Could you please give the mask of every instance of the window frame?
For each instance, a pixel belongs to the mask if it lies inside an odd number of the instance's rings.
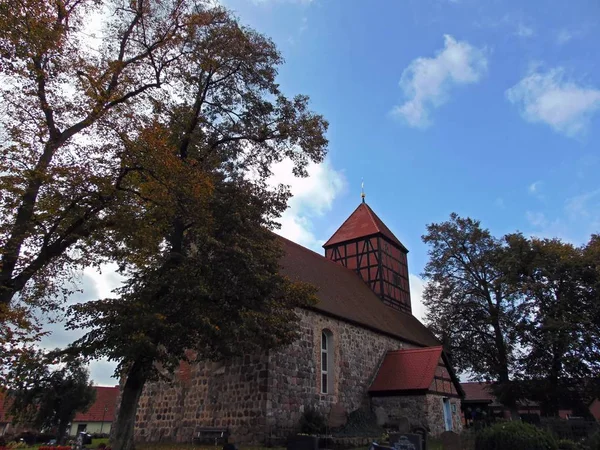
[[[320,357],[319,361],[320,367],[320,393],[323,395],[328,395],[332,394],[333,388],[333,377],[334,367],[333,363],[334,359],[333,334],[329,329],[323,329],[321,332],[321,336],[319,348],[319,353]]]

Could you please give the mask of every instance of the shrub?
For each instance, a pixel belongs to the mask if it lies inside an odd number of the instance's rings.
[[[519,449],[536,450],[558,450],[557,444],[552,435],[545,431],[537,428],[531,425],[514,421],[516,422],[501,423],[480,431],[476,436],[475,443],[475,450],[515,450]]]
[[[599,431],[590,436],[586,443],[586,445],[587,449],[592,450],[600,450],[600,431]]]
[[[300,432],[307,434],[321,434],[325,432],[327,427],[326,422],[322,414],[319,413],[315,408],[311,407],[306,407],[300,419]]]
[[[558,441],[558,449],[561,450],[581,450],[581,446],[575,442],[567,439],[562,439]]]

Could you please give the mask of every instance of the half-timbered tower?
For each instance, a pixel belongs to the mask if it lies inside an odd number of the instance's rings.
[[[341,264],[350,269],[356,271],[380,299],[387,305],[405,312],[411,313],[411,305],[408,273],[407,256],[408,250],[364,201],[357,208],[323,246],[325,250],[326,257]]]

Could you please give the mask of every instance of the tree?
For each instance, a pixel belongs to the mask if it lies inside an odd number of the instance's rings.
[[[219,9],[219,19],[203,26],[189,26],[185,57],[179,61],[177,74],[170,79],[172,95],[152,97],[152,119],[132,132],[127,126],[119,130],[119,137],[127,151],[125,164],[136,171],[122,186],[131,195],[122,212],[114,254],[130,275],[118,299],[105,299],[73,307],[73,327],[91,327],[91,331],[75,343],[72,351],[119,361],[119,373],[125,377],[119,413],[113,429],[113,449],[126,450],[133,448],[133,429],[138,401],[146,382],[170,376],[180,361],[218,359],[246,353],[255,353],[291,342],[296,337],[298,319],[293,308],[306,305],[315,299],[312,287],[292,282],[279,274],[280,245],[270,230],[285,209],[290,192],[284,187],[270,188],[267,182],[273,164],[287,158],[293,161],[295,175],[305,175],[308,161],[321,162],[328,144],[324,134],[328,123],[307,108],[307,97],[285,98],[275,81],[276,68],[283,61],[272,42],[254,31],[240,26],[228,12]]]
[[[427,281],[423,296],[424,302],[428,309],[427,322],[432,331],[440,338],[452,356],[452,361],[460,371],[472,372],[475,376],[497,382],[501,401],[516,413],[514,392],[511,380],[511,373],[514,367],[517,341],[517,323],[520,316],[518,300],[506,278],[503,269],[506,256],[502,243],[481,226],[479,222],[469,218],[462,218],[453,212],[449,221],[427,225],[427,234],[421,238],[429,247],[429,260],[425,267],[423,275]]]
[[[22,329],[31,326],[30,305],[54,310],[58,294],[69,294],[66,282],[76,268],[97,263],[105,253],[104,243],[119,220],[111,206],[127,201],[120,187],[134,171],[122,163],[123,146],[114,131],[124,127],[135,127],[148,109],[139,105],[144,96],[160,88],[174,71],[186,45],[182,37],[191,21],[197,24],[213,20],[207,13],[199,17],[188,0],[105,0],[0,0],[0,72],[3,80],[0,89],[1,120],[0,125],[0,259],[0,323]],[[105,19],[100,43],[85,33],[86,19],[96,13]],[[19,307],[14,307],[17,292]]]
[[[96,392],[89,380],[89,375],[81,359],[72,359],[67,361],[59,368],[54,370],[50,369],[49,364],[58,362],[52,360],[52,356],[38,351],[30,351],[22,354],[22,358],[11,368],[11,383],[8,387],[6,401],[9,406],[8,412],[15,423],[21,423],[40,428],[56,430],[58,443],[63,443],[67,435],[68,427],[77,412],[86,412],[95,400]]]
[[[518,233],[506,237],[511,255],[511,270],[516,276],[514,280],[525,307],[521,320],[521,345],[527,350],[520,362],[520,371],[526,378],[536,380],[542,394],[542,404],[547,415],[558,415],[561,398],[565,398],[565,392],[573,391],[573,380],[594,379],[600,374],[600,350],[597,345],[600,335],[597,322],[599,298],[596,286],[596,269],[599,261],[592,257],[595,241],[593,237],[588,246],[579,248],[556,239],[525,238]]]

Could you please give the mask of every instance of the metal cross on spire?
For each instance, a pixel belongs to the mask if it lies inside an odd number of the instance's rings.
[[[365,203],[365,199],[366,195],[364,191],[364,180],[361,180],[361,193],[362,203]]]

